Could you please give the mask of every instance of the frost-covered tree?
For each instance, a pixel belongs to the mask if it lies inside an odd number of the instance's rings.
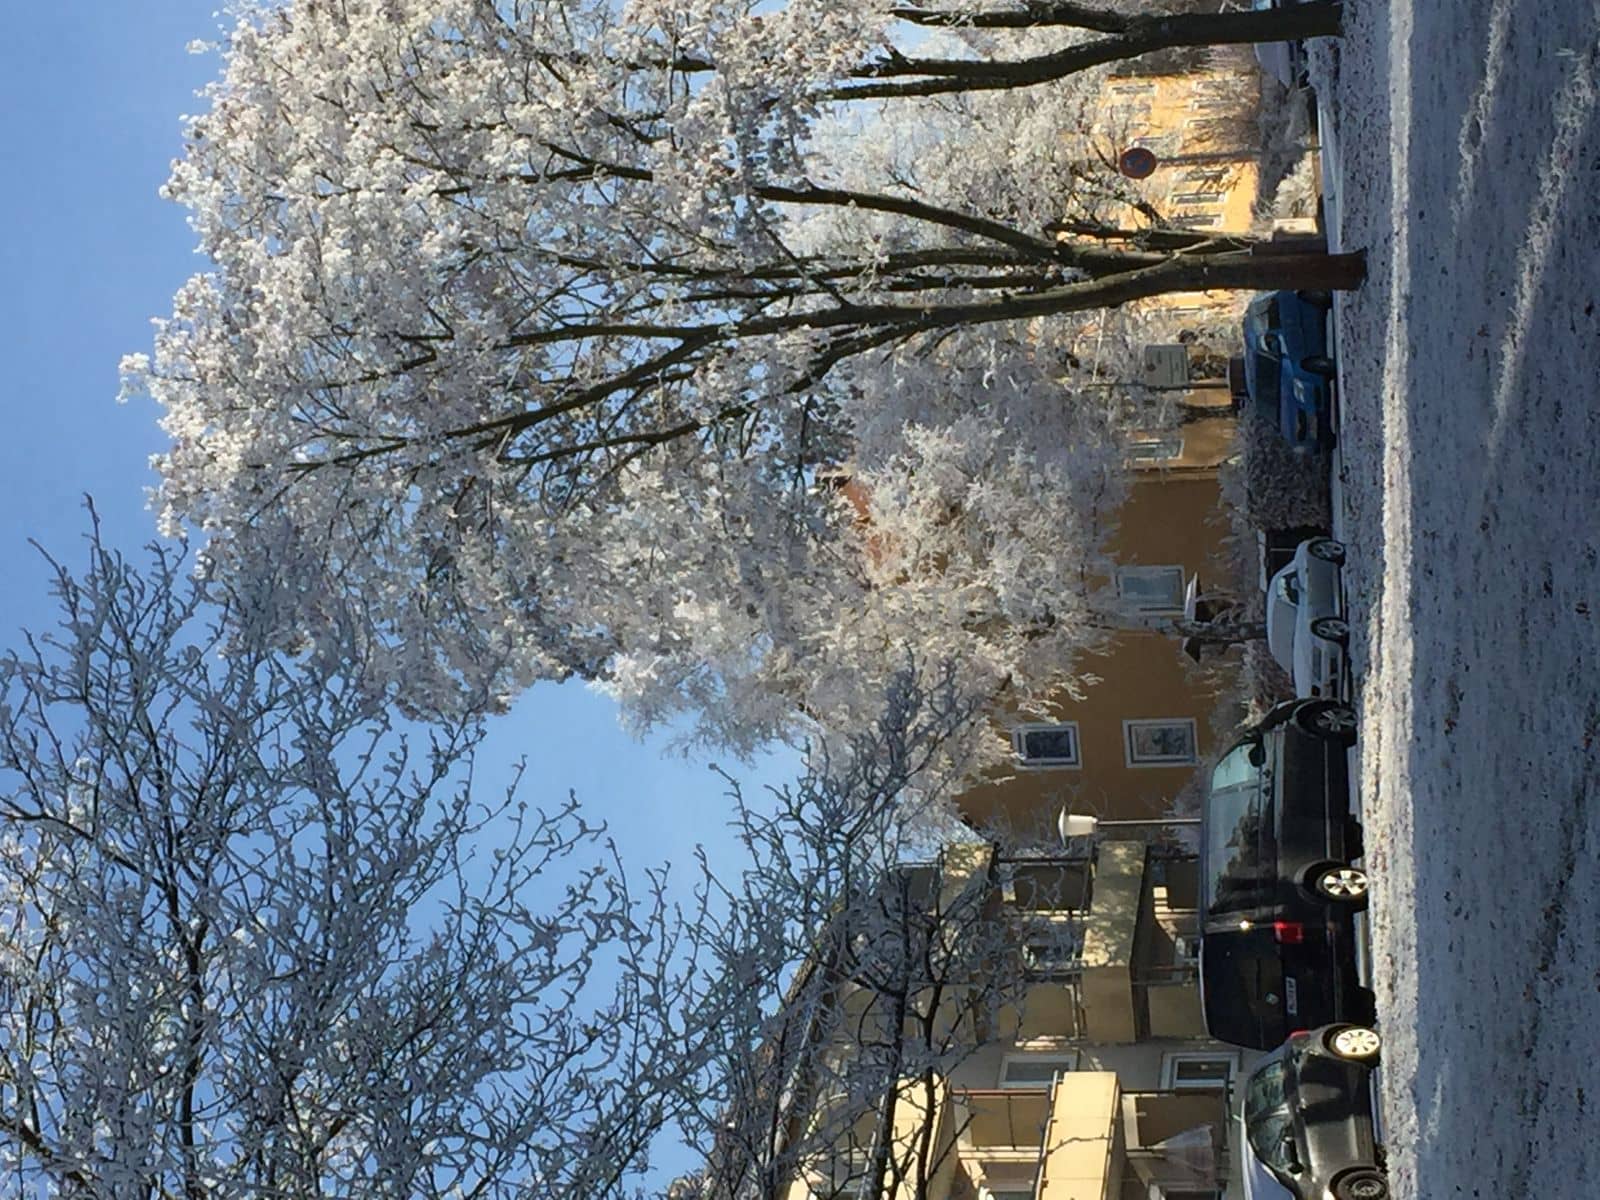
[[[179,556],[161,553],[142,571],[95,542],[86,574],[57,571],[61,627],[0,662],[0,1169],[6,1194],[130,1200],[152,1197],[412,1197],[618,1194],[673,1109],[659,1079],[695,1069],[695,1045],[673,1024],[693,963],[679,951],[692,920],[668,911],[656,877],[638,894],[572,803],[535,813],[508,796],[488,804],[468,791],[475,732],[464,724],[408,739],[371,711],[359,658],[291,663],[265,645],[259,626],[209,607]]]
[[[804,779],[755,812],[738,798],[738,825],[752,852],[752,867],[723,891],[725,917],[704,944],[721,977],[768,977],[774,986],[745,993],[722,1030],[705,1077],[692,1081],[682,1126],[689,1142],[705,1151],[705,1168],[676,1187],[676,1196],[725,1200],[781,1200],[800,1182],[815,1197],[940,1195],[954,1163],[955,1141],[970,1118],[948,1102],[947,1082],[970,1058],[1046,1008],[1058,1022],[1071,985],[1059,972],[1079,940],[1087,862],[987,843],[972,828],[938,818],[947,796],[914,788],[943,756],[942,744],[984,717],[949,675],[925,688],[926,673],[907,669],[894,679],[878,720],[830,756],[814,755]]]
[[[1025,926],[994,911],[991,871],[909,865],[946,835],[938,794],[906,792],[981,715],[947,673],[931,692],[909,665],[890,683],[880,717],[769,802],[735,806],[749,867],[729,880],[704,867],[696,892],[670,891],[658,870],[639,891],[573,802],[536,814],[507,796],[487,805],[470,788],[475,730],[457,724],[420,743],[372,714],[357,644],[341,659],[286,659],[268,645],[245,597],[221,613],[175,553],[140,570],[94,542],[87,572],[56,571],[61,625],[0,662],[0,1167],[9,1194],[86,1200],[640,1196],[665,1137],[704,1152],[700,1188],[776,1197],[787,1178],[859,1168],[868,1125],[899,1129],[933,1077],[981,1045],[985,1020],[1027,980],[1023,962],[1005,949]],[[900,1145],[873,1160],[884,1180],[921,1169]]]
[[[224,70],[170,180],[213,266],[183,287],[149,357],[126,362],[127,388],[161,403],[172,446],[161,462],[165,519],[203,531],[224,577],[268,573],[280,586],[285,644],[322,639],[325,610],[355,600],[367,618],[371,669],[422,712],[502,699],[534,680],[576,675],[605,683],[641,725],[692,712],[699,736],[742,749],[801,729],[851,730],[870,720],[908,646],[925,665],[955,664],[970,694],[1026,707],[1075,680],[1075,657],[1093,641],[1086,588],[1118,489],[1118,419],[1096,388],[1073,394],[1073,352],[1051,319],[1175,289],[1357,283],[1360,256],[1261,256],[1245,241],[1171,229],[1120,231],[1096,224],[1074,161],[1040,147],[1072,121],[1070,73],[1168,44],[1332,31],[1338,10],[1155,16],[1065,4],[928,6],[847,0],[540,3],[476,0],[304,0],[248,10],[223,42]],[[910,145],[940,103],[945,141],[914,174],[865,175],[814,135],[844,107],[864,109],[859,138]],[[1074,214],[1097,236],[1063,241],[1051,229]]]

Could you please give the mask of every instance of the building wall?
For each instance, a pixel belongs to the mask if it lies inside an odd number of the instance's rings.
[[[1077,723],[1082,765],[1075,767],[1018,768],[968,789],[957,803],[973,826],[1001,831],[1023,843],[1049,842],[1054,836],[1056,815],[1063,806],[1105,819],[1151,819],[1167,814],[1173,797],[1191,781],[1197,765],[1128,765],[1124,721],[1146,719],[1191,719],[1195,722],[1198,759],[1202,762],[1233,734],[1232,714],[1217,714],[1219,692],[1235,679],[1237,667],[1226,660],[1202,670],[1181,653],[1179,640],[1166,628],[1171,617],[1150,617],[1150,627],[1123,628],[1112,634],[1105,652],[1084,661],[1082,669],[1099,677],[1080,701],[1063,695],[1053,707],[1052,719]],[[1227,527],[1221,510],[1219,485],[1214,470],[1146,472],[1134,484],[1107,550],[1120,565],[1181,566],[1186,576],[1222,579]]]

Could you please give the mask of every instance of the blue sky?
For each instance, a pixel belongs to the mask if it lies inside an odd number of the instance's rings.
[[[117,364],[123,353],[150,349],[150,319],[170,310],[170,296],[187,276],[202,267],[181,209],[156,195],[181,144],[181,115],[201,108],[195,92],[216,73],[217,58],[187,54],[187,42],[216,36],[215,0],[163,0],[139,4],[91,2],[14,6],[0,58],[0,95],[9,118],[0,153],[0,256],[5,432],[0,449],[0,643],[13,644],[22,626],[37,628],[52,618],[44,568],[28,538],[77,563],[86,520],[80,498],[92,492],[110,542],[131,552],[155,535],[143,493],[153,480],[146,460],[163,445],[152,405],[117,405]],[[636,869],[668,859],[688,868],[694,845],[705,842],[713,861],[735,865],[740,855],[727,836],[724,785],[703,763],[664,752],[664,738],[640,745],[619,731],[610,701],[571,685],[536,689],[493,729],[477,777],[492,788],[512,758],[528,756],[523,795],[532,803],[576,790],[591,817],[607,820],[628,863]],[[786,755],[738,773],[755,786],[793,776],[794,760]]]

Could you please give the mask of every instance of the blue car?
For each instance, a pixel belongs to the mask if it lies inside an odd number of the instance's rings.
[[[1258,295],[1247,307],[1243,322],[1245,348],[1244,381],[1249,404],[1276,421],[1285,439],[1297,452],[1308,453],[1333,447],[1334,435],[1332,420],[1332,383],[1336,367],[1329,353],[1326,328],[1331,299],[1326,293],[1283,291]]]

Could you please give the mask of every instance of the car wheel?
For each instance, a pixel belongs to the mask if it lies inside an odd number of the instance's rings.
[[[1344,618],[1332,617],[1318,617],[1311,622],[1310,629],[1313,635],[1321,639],[1343,645],[1347,644],[1350,630],[1348,622]]]
[[[1304,369],[1309,372],[1327,379],[1333,379],[1336,375],[1336,366],[1332,359],[1323,355],[1312,355],[1303,359],[1301,364]]]
[[[1349,1171],[1335,1178],[1330,1191],[1336,1200],[1387,1200],[1390,1194],[1387,1182],[1383,1174],[1375,1168],[1362,1167]]]
[[[1332,297],[1329,291],[1317,289],[1305,289],[1296,291],[1297,298],[1308,304],[1326,308],[1332,306]]]
[[[1345,864],[1325,863],[1313,868],[1307,875],[1311,890],[1323,899],[1336,904],[1359,908],[1365,906],[1368,897],[1369,881],[1366,872],[1360,868]]]
[[[1337,701],[1323,701],[1306,704],[1295,713],[1296,724],[1305,733],[1345,746],[1353,745],[1356,739],[1357,720],[1355,711],[1350,705]]]
[[[1325,561],[1341,565],[1345,562],[1346,554],[1346,549],[1343,543],[1331,538],[1322,537],[1313,539],[1307,544],[1307,552],[1312,556]]]
[[[1325,1039],[1328,1050],[1336,1056],[1347,1061],[1361,1063],[1373,1063],[1377,1061],[1381,1047],[1381,1039],[1377,1031],[1363,1025],[1343,1025],[1330,1030]]]

